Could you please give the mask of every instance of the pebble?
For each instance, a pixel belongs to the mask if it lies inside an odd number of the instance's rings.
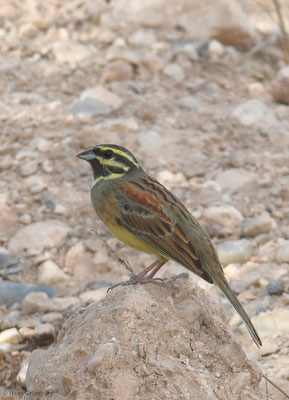
[[[10,329],[8,328],[16,327],[18,324],[20,320],[20,311],[18,310],[12,310],[6,315],[1,324],[1,330]]]
[[[68,209],[64,206],[60,204],[56,204],[54,209],[54,213],[60,215],[66,215],[68,211]]]
[[[116,109],[120,107],[123,103],[123,100],[118,96],[114,93],[108,90],[102,86],[100,85],[99,85],[94,87],[87,89],[81,93],[81,97],[80,98],[81,100],[89,98],[95,99],[100,101],[101,102],[111,106]]]
[[[232,112],[232,116],[242,125],[246,127],[259,128],[266,128],[265,129],[269,127],[274,128],[279,123],[273,111],[264,103],[260,100],[256,99],[250,99],[238,105]]]
[[[253,250],[252,244],[249,240],[245,239],[238,240],[224,241],[217,246],[217,251],[221,262],[224,266],[228,265],[232,263],[244,263],[249,260],[252,254]]]
[[[268,293],[271,295],[275,295],[280,296],[283,294],[284,290],[284,282],[281,280],[273,280],[275,281],[271,281],[267,288]]]
[[[243,216],[239,210],[234,207],[230,205],[224,205],[222,206],[212,206],[205,209],[203,213],[203,217],[206,221],[210,222],[214,222],[225,228],[235,231],[241,229],[241,225],[243,220]]]
[[[117,37],[117,34],[110,30],[101,30],[97,38],[98,39],[100,43],[108,45],[114,42]]]
[[[91,51],[87,45],[83,45],[73,40],[60,40],[54,42],[52,46],[52,51],[55,59],[57,63],[78,63],[82,61],[87,57],[91,56]]]
[[[36,160],[32,160],[24,164],[20,167],[20,171],[21,175],[25,177],[33,174],[37,171],[38,165],[37,161]]]
[[[47,153],[50,149],[51,151],[52,146],[52,142],[51,141],[44,138],[37,138],[37,148],[40,152],[45,153]]]
[[[198,112],[200,109],[200,105],[198,101],[192,96],[185,96],[180,98],[175,102],[176,106],[177,106],[181,108]]]
[[[240,190],[248,186],[255,184],[257,178],[255,173],[245,170],[241,168],[232,168],[224,171],[219,174],[215,179],[216,182],[223,190],[234,191]]]
[[[32,219],[30,215],[28,214],[22,214],[18,219],[19,222],[25,224],[23,225],[28,225],[30,224]]]
[[[166,66],[163,72],[164,72],[165,75],[176,80],[176,81],[180,82],[185,80],[185,74],[183,70],[178,64],[172,63]]]
[[[74,297],[70,297],[49,299],[46,293],[38,292],[33,292],[28,294],[27,294],[22,303],[22,311],[23,315],[28,314],[39,312],[62,312],[71,307],[78,306],[80,303],[78,298]]]
[[[85,292],[80,295],[80,299],[82,303],[90,303],[98,301],[104,297],[107,293],[107,287],[103,287],[96,290],[92,290]]]
[[[12,344],[18,344],[21,340],[21,336],[18,330],[14,327],[13,328],[7,329],[0,332],[0,343],[6,342]]]
[[[39,342],[43,345],[51,344],[54,340],[55,336],[55,329],[52,324],[48,323],[38,323],[35,328],[24,327],[20,328],[19,332],[25,340],[31,341],[31,340]]]
[[[105,83],[108,83],[116,81],[124,81],[129,80],[133,78],[133,69],[132,65],[124,61],[118,60],[117,61],[113,61],[108,64],[105,69],[101,77],[101,81]]]
[[[171,171],[167,170],[162,170],[164,171],[160,171],[157,175],[157,179],[162,185],[167,186],[177,185],[184,184],[186,181],[185,177],[181,172],[177,173],[172,173]]]
[[[38,279],[41,284],[46,285],[51,285],[57,283],[62,282],[70,278],[66,273],[62,271],[56,263],[50,260],[47,260],[40,265],[39,274],[39,275]]]
[[[68,225],[61,221],[52,219],[50,220],[45,220],[40,222],[36,222],[19,229],[17,233],[11,238],[8,244],[8,249],[13,253],[20,253],[27,249],[39,249],[39,250],[52,248],[53,247],[58,247],[62,244],[66,237],[70,229],[69,225]]]
[[[0,247],[0,269],[8,268],[12,266],[17,265],[20,261],[20,257],[14,254],[10,254],[5,248]]]
[[[208,52],[211,56],[216,57],[218,58],[223,56],[225,53],[225,48],[222,44],[222,43],[216,40],[211,40],[208,45]]]
[[[26,376],[28,368],[29,363],[28,359],[25,364],[20,368],[20,370],[17,375],[16,379],[18,383],[22,388],[26,389]]]
[[[49,159],[45,159],[42,163],[41,165],[42,169],[45,173],[49,174],[53,172],[53,166],[50,160]]]
[[[284,240],[282,244],[277,251],[276,254],[275,258],[278,263],[289,263],[289,240]]]
[[[153,29],[144,29],[142,28],[137,30],[130,35],[128,39],[128,43],[138,46],[152,46],[156,41],[156,37]]]
[[[83,118],[91,118],[99,116],[106,116],[113,112],[115,108],[108,104],[106,104],[96,99],[90,98],[85,98],[87,99],[77,101],[69,110],[72,114],[76,115]]]
[[[8,307],[16,303],[20,303],[25,297],[28,293],[39,291],[37,292],[43,292],[47,296],[53,296],[55,292],[54,289],[39,285],[34,285],[21,283],[2,280],[0,283],[0,304],[4,304]]]
[[[248,91],[251,97],[253,98],[257,98],[261,100],[263,99],[267,99],[268,96],[266,92],[265,88],[263,84],[259,82],[253,82],[248,85]]]
[[[275,308],[274,310],[270,310],[261,313],[252,319],[253,324],[261,337],[272,337],[272,338],[280,336],[280,337],[284,337],[289,334],[289,310],[284,308]]]
[[[65,259],[65,268],[69,270],[70,275],[74,277],[80,277],[83,275],[83,271],[91,264],[90,258],[90,254],[86,251],[82,243],[81,244],[80,242],[75,245],[69,248],[66,254]],[[106,261],[108,260],[108,256],[106,254]],[[99,252],[96,253],[99,254]]]
[[[59,312],[50,312],[45,314],[41,317],[41,321],[44,322],[51,323],[63,320],[63,314]]]
[[[278,72],[272,83],[272,92],[274,100],[277,102],[288,105],[289,103],[289,65],[278,71]]]
[[[244,222],[244,233],[249,236],[251,237],[255,237],[260,234],[263,234],[268,233],[275,229],[276,229],[277,225],[276,221],[271,217],[269,213],[265,212],[262,213],[262,214],[256,217],[250,219],[246,219]]]

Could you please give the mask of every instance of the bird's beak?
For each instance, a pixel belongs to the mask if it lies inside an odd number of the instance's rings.
[[[93,160],[94,158],[95,160],[95,155],[91,149],[89,150],[87,150],[78,154],[77,157],[84,160],[89,162]]]

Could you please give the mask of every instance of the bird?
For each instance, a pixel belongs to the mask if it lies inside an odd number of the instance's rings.
[[[80,153],[76,156],[88,162],[92,169],[94,182],[91,187],[91,199],[94,210],[112,235],[127,245],[139,251],[150,254],[157,258],[154,262],[137,275],[132,277],[128,283],[133,284],[149,282],[164,264],[169,260],[173,260],[211,284],[217,285],[241,317],[254,342],[259,347],[263,345],[255,328],[245,310],[230,288],[217,253],[211,240],[205,230],[191,213],[187,209],[180,200],[154,178],[149,176],[143,169],[133,154],[123,146],[112,144],[101,144]]]

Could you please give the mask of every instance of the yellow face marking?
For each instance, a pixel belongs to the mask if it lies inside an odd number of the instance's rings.
[[[91,189],[100,181],[110,180],[118,178],[124,175],[126,173],[121,174],[111,173],[110,175],[106,176],[100,176],[94,180],[93,185],[92,183]]]
[[[138,163],[130,156],[126,153],[118,149],[107,147],[103,146],[105,147],[100,147],[100,149],[104,151],[107,150],[112,150],[113,152],[114,153],[126,158],[132,163],[136,166],[139,167]],[[109,161],[108,159],[107,161]]]
[[[125,165],[120,162],[113,159],[105,159],[100,156],[96,156],[96,157],[99,161],[101,164],[114,167],[120,168],[124,170],[126,173],[129,169],[129,167]]]

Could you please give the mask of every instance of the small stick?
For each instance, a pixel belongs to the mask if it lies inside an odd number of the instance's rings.
[[[125,260],[118,256],[116,252],[111,248],[101,235],[97,232],[95,228],[92,228],[91,231],[102,241],[106,248],[109,254],[110,253],[113,257],[114,259],[126,268],[129,272],[133,274],[134,272],[130,264]]]
[[[264,375],[263,374],[264,379],[274,387],[281,393],[285,396],[286,399],[289,399],[289,395],[288,395],[280,388],[268,378]]]

